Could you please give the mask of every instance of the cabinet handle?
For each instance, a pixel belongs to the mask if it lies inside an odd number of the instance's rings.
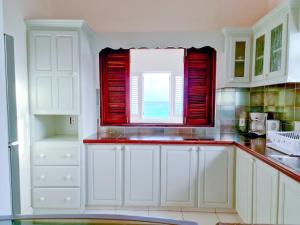
[[[40,156],[40,158],[46,158],[46,155],[42,153],[38,156]]]
[[[71,158],[72,156],[72,154],[71,153],[67,153],[66,155],[65,153],[65,158]]]
[[[45,201],[45,197],[41,197],[40,196],[39,201],[43,202],[41,201]]]
[[[45,175],[41,175],[40,174],[39,179],[43,180],[47,177]]]
[[[67,196],[64,200],[67,202],[69,202],[73,199],[72,198],[68,196],[68,198]]]
[[[68,175],[65,176],[65,179],[70,180],[72,179],[72,176],[68,174]]]

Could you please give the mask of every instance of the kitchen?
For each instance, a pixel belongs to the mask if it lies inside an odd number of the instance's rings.
[[[20,17],[12,19],[9,11],[23,10],[15,3],[4,0],[4,31],[15,40],[15,58],[19,152],[19,174],[20,190],[16,190],[17,185],[6,192],[18,196],[12,208],[19,204],[15,214],[93,214],[126,215],[196,221],[200,224],[215,224],[219,222],[258,224],[300,224],[300,217],[296,210],[300,205],[299,137],[300,95],[299,57],[300,53],[300,5],[298,1],[270,1],[239,4],[233,0],[231,4],[241,11],[245,5],[264,8],[242,26],[230,20],[200,31],[191,29],[183,30],[158,26],[145,30],[122,27],[110,31],[109,20],[106,29],[98,29],[104,25],[79,19],[82,12],[72,15],[72,10],[63,7],[63,3],[37,2],[32,0]],[[23,27],[16,33],[15,27],[21,23]],[[220,6],[211,5],[217,12]],[[14,114],[8,111],[8,117]],[[24,49],[20,56],[19,49]]]

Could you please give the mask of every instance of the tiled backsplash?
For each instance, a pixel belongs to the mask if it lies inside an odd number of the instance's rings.
[[[282,129],[288,131],[293,129],[293,121],[300,121],[300,83],[290,83],[288,84],[283,84],[268,86],[253,88],[250,89],[250,112],[268,112],[271,117],[273,116],[274,119],[280,120],[282,125]]]
[[[281,121],[283,130],[289,130],[293,129],[293,121],[300,121],[300,84],[291,83],[289,84],[284,84],[251,88],[230,88],[218,89],[216,92],[216,105],[215,128],[195,128],[157,127],[153,128],[145,127],[99,127],[100,132],[107,132],[125,134],[133,133],[136,134],[162,135],[177,134],[198,134],[200,135],[210,133],[214,133],[219,131],[222,133],[233,133],[247,131],[242,129],[238,126],[238,121],[241,116],[248,118],[248,112],[268,112],[271,118],[277,119]],[[248,120],[245,121],[249,124]]]

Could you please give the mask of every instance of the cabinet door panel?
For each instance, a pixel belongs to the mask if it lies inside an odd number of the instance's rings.
[[[51,72],[53,67],[52,62],[52,38],[51,34],[38,34],[33,36],[33,38],[32,43],[34,47],[32,59],[31,59],[34,65],[33,67],[34,71],[32,72]]]
[[[278,204],[277,200],[278,190],[278,172],[277,170],[258,160],[256,160],[254,164],[253,195],[253,223],[266,224],[277,224],[277,208]]]
[[[189,146],[163,146],[161,156],[161,201],[163,206],[191,206],[191,207],[195,205],[195,198],[196,172],[196,148]]]
[[[121,197],[122,189],[121,183],[122,178],[121,173],[122,175],[121,165],[122,167],[121,150],[117,149],[112,145],[107,145],[103,146],[93,146],[88,149],[88,198],[88,205],[121,205],[122,201]]]
[[[159,146],[143,145],[139,145],[135,146],[126,146],[125,149],[125,205],[133,205],[154,206],[158,205],[159,175]]]
[[[282,174],[280,174],[279,195],[279,205],[278,220],[278,224],[300,224],[300,215],[299,211],[300,205],[300,184],[288,177]]]
[[[201,146],[199,153],[199,166],[198,197],[198,201],[199,207],[211,207],[232,208],[232,200],[233,178],[233,151],[231,147],[209,146]]]
[[[59,72],[68,73],[72,75],[73,71],[74,59],[73,57],[76,46],[73,45],[77,42],[74,43],[73,39],[75,38],[74,34],[69,35],[65,34],[66,35],[57,35],[55,36],[55,40],[56,46],[55,44],[56,50],[56,68],[57,72]]]
[[[248,154],[244,152],[243,153],[241,149],[237,151],[236,168],[236,209],[240,216],[242,218],[245,223],[252,223],[252,200],[253,194],[252,195],[253,174],[253,158]]]
[[[39,109],[48,110],[46,109],[51,109],[53,105],[53,91],[52,78],[50,77],[36,77],[36,82],[35,84],[36,88],[35,97],[36,101],[36,105],[35,106]]]
[[[59,109],[67,112],[68,111],[72,111],[74,108],[74,99],[73,101],[74,89],[73,91],[74,85],[73,78],[71,77],[59,77],[57,81],[58,87],[58,105]]]

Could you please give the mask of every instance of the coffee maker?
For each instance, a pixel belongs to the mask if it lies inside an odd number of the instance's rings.
[[[252,134],[259,136],[262,136],[266,134],[266,121],[268,114],[266,113],[250,113],[250,126],[249,133]]]

